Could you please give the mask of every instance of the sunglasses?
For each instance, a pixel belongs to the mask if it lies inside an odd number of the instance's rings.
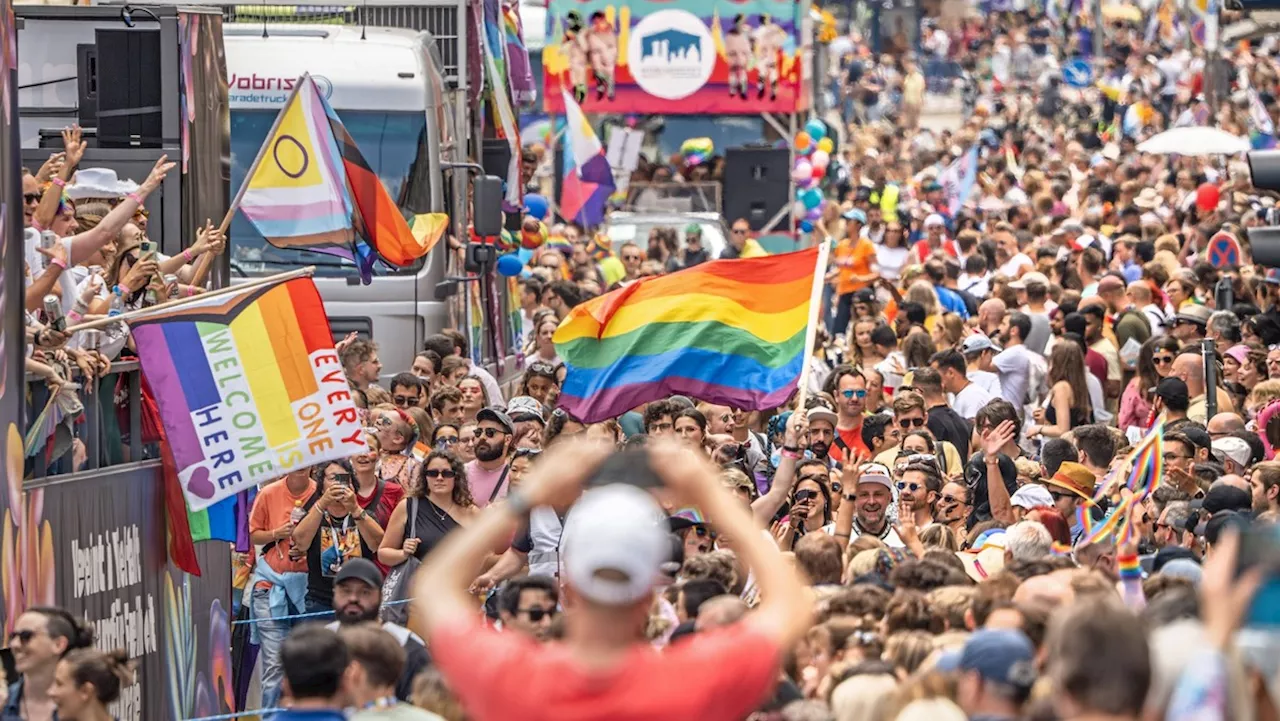
[[[448,436],[446,437],[438,438],[436,442],[437,446],[446,447],[458,442],[459,438],[456,436]]]
[[[700,538],[710,538],[715,539],[716,533],[704,525],[696,525],[692,527],[696,536]]]
[[[939,498],[939,503],[945,503],[949,505],[959,505],[964,503],[964,499],[958,497],[947,495],[941,495]]]
[[[21,630],[12,632],[9,636],[9,641],[11,645],[15,640],[20,642],[24,645],[31,642],[31,641],[37,634],[37,632],[30,630]]]
[[[917,428],[921,428],[925,426],[926,422],[925,418],[912,418],[908,419],[899,419],[898,424],[902,429]]]
[[[393,403],[398,406],[409,406],[416,405],[419,400],[417,396],[412,397],[399,395],[393,396]]]
[[[32,203],[36,203],[40,201],[43,195],[39,193],[28,193],[23,195],[24,202],[28,204]]]
[[[1171,356],[1153,356],[1153,362],[1158,365],[1171,364],[1175,358]]]
[[[866,397],[867,393],[866,389],[849,389],[841,392],[844,398],[850,399],[855,397],[861,399]]]
[[[748,233],[748,229],[738,229],[736,228],[731,231],[734,235],[744,235]]]
[[[517,612],[525,614],[529,621],[533,623],[537,623],[547,617],[554,618],[557,614],[556,609],[530,608],[528,609],[517,609]]]
[[[451,469],[428,469],[424,471],[424,475],[428,478],[434,479],[438,478],[453,479],[456,477],[455,471]]]
[[[476,428],[474,434],[477,439],[483,436],[488,439],[492,439],[500,435],[505,435],[506,431],[494,428]]]
[[[912,492],[916,492],[921,488],[921,484],[910,482],[898,481],[896,485],[899,491],[908,490]]]

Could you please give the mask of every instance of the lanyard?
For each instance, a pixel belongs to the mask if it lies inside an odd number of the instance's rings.
[[[362,710],[375,710],[389,708],[393,707],[399,704],[399,699],[392,695],[377,698],[362,707]]]

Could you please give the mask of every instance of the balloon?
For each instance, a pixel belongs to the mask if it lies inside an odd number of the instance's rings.
[[[805,126],[805,133],[806,131],[813,141],[820,141],[826,137],[826,127],[823,122],[815,118],[808,121]]]
[[[806,232],[811,232],[813,229],[813,225],[810,221],[806,220],[802,220],[799,225],[801,231]]]
[[[825,167],[816,165],[812,167],[812,172],[811,179],[814,181],[818,181],[822,179],[825,175],[826,171]]]
[[[822,215],[822,211],[821,207],[815,207],[806,214],[805,219],[811,222],[815,222],[821,219]]]
[[[547,240],[549,233],[546,224],[532,217],[526,217],[522,226],[520,243],[523,247],[529,249],[534,249],[539,247]]]
[[[798,182],[803,182],[809,179],[812,175],[814,169],[810,162],[801,158],[797,162],[792,172],[792,179]]]
[[[1219,188],[1211,183],[1206,182],[1202,184],[1197,188],[1196,195],[1196,206],[1198,210],[1204,213],[1210,212],[1217,207],[1220,199],[1220,193]]]
[[[804,191],[801,195],[801,199],[806,209],[813,209],[818,207],[821,203],[823,198],[820,190],[812,188]]]
[[[829,137],[823,137],[817,144],[817,149],[830,154],[834,149],[834,141]]]
[[[496,245],[500,253],[507,253],[515,251],[519,246],[512,232],[504,227],[499,236]]]
[[[830,154],[824,151],[818,150],[810,157],[810,162],[815,169],[819,168],[826,169],[830,162]]]
[[[793,209],[793,214],[797,217],[802,217],[808,212],[808,208],[802,199],[798,199],[795,203]]]
[[[518,275],[522,272],[524,266],[517,254],[507,254],[499,257],[497,261],[496,267],[498,274],[504,277],[514,277]]]
[[[539,220],[545,220],[549,209],[549,203],[547,198],[539,194],[528,194],[524,196],[524,211],[529,215]]]
[[[802,152],[812,147],[813,139],[808,132],[802,131],[796,135],[794,145],[795,149]]]

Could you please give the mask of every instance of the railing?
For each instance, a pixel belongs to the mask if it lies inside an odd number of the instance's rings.
[[[722,206],[722,184],[718,182],[632,182],[627,188],[627,198],[621,210],[640,212],[666,212],[670,213],[701,212],[720,213]]]
[[[107,374],[93,380],[93,393],[83,386],[83,378],[74,375],[71,380],[82,384],[82,388],[75,392],[85,410],[68,424],[72,436],[62,451],[55,456],[49,444],[53,442],[47,435],[34,455],[25,458],[25,477],[29,479],[68,474],[159,458],[158,444],[143,444],[142,403],[140,366],[136,360],[113,362]],[[49,403],[51,392],[42,379],[28,375],[27,380],[27,430],[23,438],[32,433],[32,426]],[[77,459],[77,440],[83,450],[83,459]],[[46,428],[39,433],[48,433],[48,423],[42,423]],[[120,394],[115,393],[117,386],[122,386]]]

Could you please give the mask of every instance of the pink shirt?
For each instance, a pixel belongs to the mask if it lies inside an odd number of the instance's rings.
[[[509,478],[503,478],[506,466],[501,466],[492,471],[488,471],[480,466],[478,460],[472,460],[465,465],[466,474],[472,496],[477,506],[483,508],[489,504],[492,495],[494,500],[504,498],[509,490]],[[500,478],[503,484],[495,497],[494,490],[498,485]]]

